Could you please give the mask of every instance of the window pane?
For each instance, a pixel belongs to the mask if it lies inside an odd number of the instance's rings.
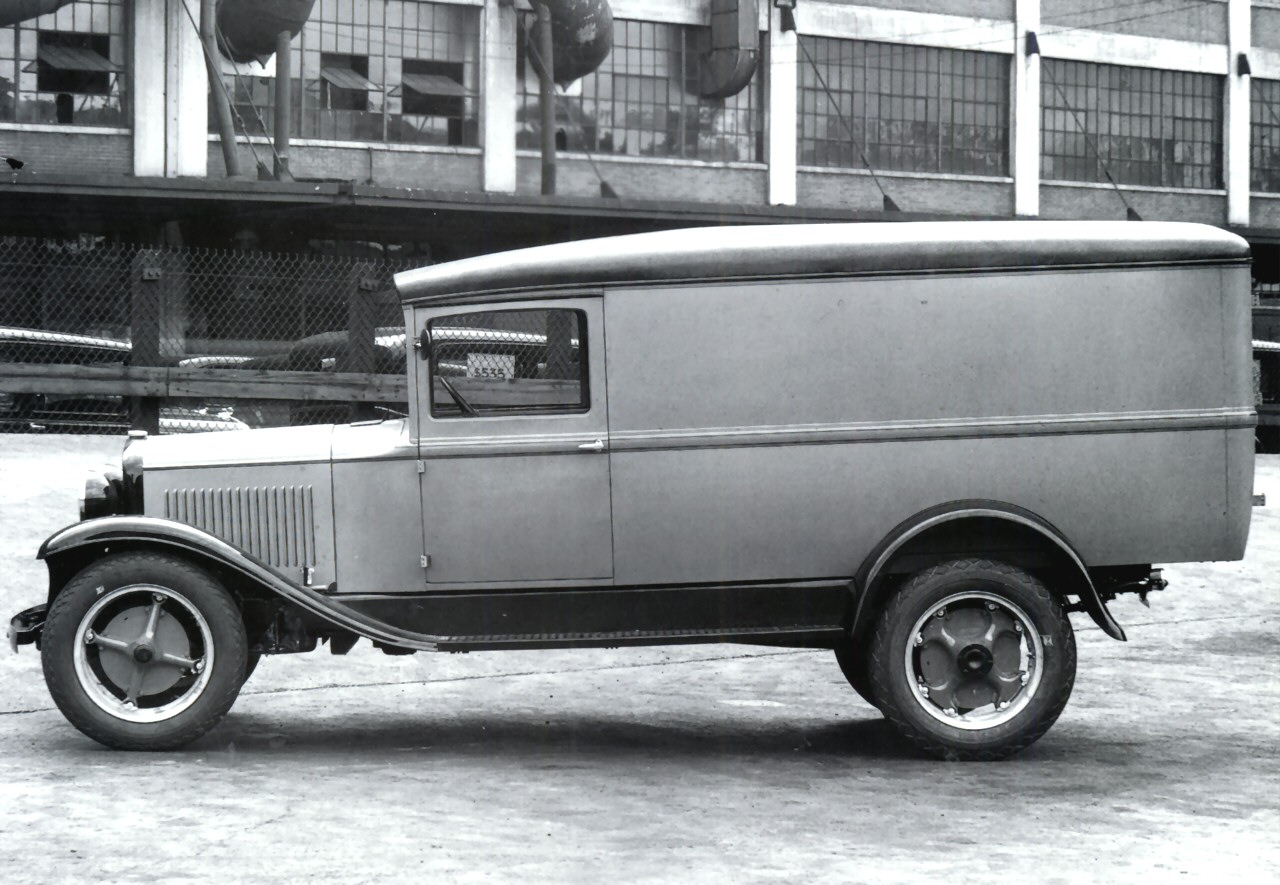
[[[798,126],[800,163],[810,165],[862,168],[857,148],[860,144],[874,168],[961,174],[1008,175],[1009,57],[991,53],[803,36],[799,64]],[[814,133],[825,133],[822,141]]]
[[[556,309],[483,312],[439,318],[429,323],[431,390],[431,411],[436,417],[482,416],[497,414],[581,411],[589,407],[585,343],[582,338],[586,319],[580,311]]]
[[[720,99],[701,96],[701,81],[710,45],[708,28],[615,19],[613,50],[596,71],[582,78],[580,95],[557,95],[555,114],[558,142],[565,150],[716,161],[763,161],[764,46],[762,41],[757,72],[741,93]],[[526,41],[534,16],[525,13],[521,18],[517,57],[517,143],[520,148],[537,149],[540,145],[539,77],[527,60]]]
[[[1223,79],[1212,75],[1125,67],[1043,58],[1042,63],[1042,174],[1048,179],[1105,182],[1107,171],[1119,183],[1188,188],[1222,188],[1222,143]]]

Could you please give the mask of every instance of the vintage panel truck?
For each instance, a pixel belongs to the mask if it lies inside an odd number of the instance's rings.
[[[46,601],[12,619],[14,645],[38,642],[50,694],[75,727],[113,748],[172,748],[197,738],[225,715],[260,655],[313,650],[319,641],[341,655],[363,636],[388,653],[721,642],[829,648],[854,689],[924,751],[955,759],[1000,758],[1027,746],[1052,726],[1070,696],[1077,659],[1069,612],[1084,612],[1112,638],[1125,638],[1106,606],[1117,594],[1163,588],[1155,563],[1242,558],[1250,520],[1255,414],[1251,396],[1249,250],[1239,237],[1211,227],[1172,223],[989,222],[779,226],[663,232],[528,249],[424,268],[397,276],[406,318],[410,416],[375,423],[129,440],[120,470],[89,480],[80,522],[53,534],[38,551],[51,575]]]

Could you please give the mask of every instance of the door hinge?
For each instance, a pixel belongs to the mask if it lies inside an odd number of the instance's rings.
[[[417,460],[416,463],[417,474],[425,474],[425,462],[422,460]]]
[[[425,569],[430,567],[431,561],[431,557],[425,554],[420,557],[420,564],[421,568]]]

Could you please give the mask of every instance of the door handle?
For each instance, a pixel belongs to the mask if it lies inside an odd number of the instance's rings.
[[[604,451],[605,447],[605,443],[600,439],[597,439],[592,442],[578,445],[578,449],[583,451],[600,452]]]

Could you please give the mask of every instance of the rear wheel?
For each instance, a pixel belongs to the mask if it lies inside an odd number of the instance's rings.
[[[118,749],[173,749],[209,731],[230,708],[246,675],[247,643],[242,617],[233,599],[209,573],[178,557],[141,552],[118,554],[94,563],[68,582],[51,605],[42,635],[42,662],[47,685],[56,704],[70,722],[89,737]]]
[[[1064,708],[1073,687],[1076,659],[1073,630],[1060,604],[1035,577],[1004,563],[979,560],[956,560],[923,571],[908,580],[885,608],[874,636],[870,669],[873,693],[884,714],[908,739],[926,751],[947,759],[978,760],[1003,758],[1030,745],[1049,729]]]
[[[862,699],[873,706],[878,706],[872,692],[868,656],[865,648],[860,648],[848,639],[844,639],[834,649],[837,662],[845,678]]]

